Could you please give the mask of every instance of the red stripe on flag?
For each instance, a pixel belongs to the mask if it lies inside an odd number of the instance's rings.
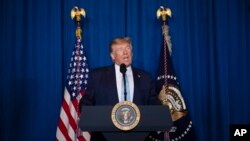
[[[78,141],[86,141],[84,137],[83,136],[79,136],[81,137],[78,137]]]
[[[67,141],[71,141],[71,139],[68,134],[68,131],[63,122],[60,117],[58,124],[58,126],[61,132],[64,136]],[[57,140],[58,140],[58,139],[57,138]]]
[[[77,129],[76,121],[72,116],[70,112],[70,108],[66,101],[65,102],[65,98],[62,105],[63,106],[63,110],[64,110],[69,120],[69,123],[75,132],[76,128]]]

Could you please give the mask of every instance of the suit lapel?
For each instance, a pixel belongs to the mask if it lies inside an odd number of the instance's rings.
[[[117,90],[116,81],[115,69],[114,64],[113,66],[109,68],[107,76],[107,80],[106,78],[107,82],[105,83],[109,84],[107,86],[108,93],[110,94],[109,99],[108,98],[109,103],[115,104],[119,102]]]
[[[139,80],[140,82],[140,77],[141,77],[139,72],[133,69],[133,73],[134,83],[134,93],[133,102],[137,104],[140,104],[140,91],[139,93],[140,88],[138,87],[140,87],[139,82],[140,84]]]

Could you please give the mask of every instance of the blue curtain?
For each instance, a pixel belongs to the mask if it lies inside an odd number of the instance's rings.
[[[156,71],[158,66],[160,50],[162,40],[161,35],[161,22],[156,19],[156,11],[161,5],[171,8],[173,16],[169,21],[170,32],[173,48],[172,58],[174,69],[179,80],[182,92],[194,124],[195,130],[200,141],[214,141],[229,140],[229,124],[250,124],[249,99],[250,88],[247,81],[250,77],[250,58],[248,54],[250,50],[250,0],[244,0],[163,0],[58,0],[0,0],[0,92],[0,141],[18,140],[22,141],[33,140],[39,141],[48,140],[54,141],[63,95],[63,91],[65,79],[75,41],[75,22],[70,19],[70,10],[76,5],[85,9],[87,14],[86,18],[82,19],[83,37],[83,43],[86,50],[89,65],[91,69],[97,67],[111,64],[108,46],[110,39],[121,36],[131,36],[133,43],[133,65],[146,70],[156,77]]]

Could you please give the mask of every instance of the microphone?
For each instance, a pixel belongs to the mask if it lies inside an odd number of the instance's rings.
[[[120,66],[120,71],[122,74],[126,74],[125,73],[127,70],[126,66],[123,62]]]
[[[120,72],[121,72],[123,76],[124,88],[124,98],[125,102],[127,99],[126,95],[127,97],[126,85],[125,74],[127,70],[126,66],[123,62],[120,66]]]

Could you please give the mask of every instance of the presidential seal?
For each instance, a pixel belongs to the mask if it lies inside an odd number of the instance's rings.
[[[112,110],[111,117],[113,123],[117,128],[121,130],[126,131],[130,130],[136,127],[138,124],[140,120],[140,112],[138,107],[133,103],[129,101],[122,101],[124,102],[120,102],[115,105]]]

